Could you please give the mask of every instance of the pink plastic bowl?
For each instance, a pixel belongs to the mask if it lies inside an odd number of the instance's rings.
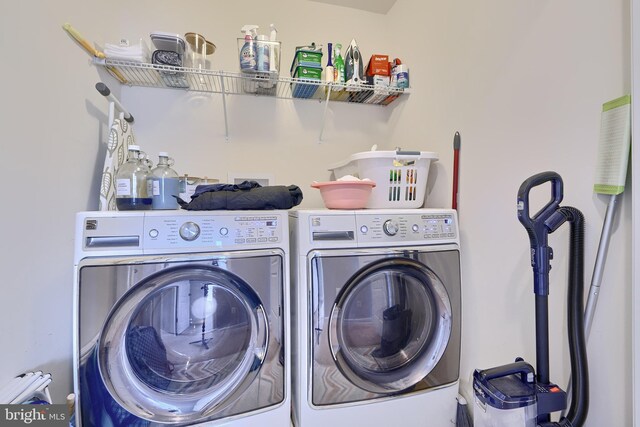
[[[319,189],[325,205],[328,209],[364,209],[372,192],[372,188],[376,186],[375,182],[371,181],[331,181],[329,182],[314,182],[311,186]]]

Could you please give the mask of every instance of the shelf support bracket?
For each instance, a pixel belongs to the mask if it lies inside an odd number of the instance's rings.
[[[224,73],[220,73],[220,82],[222,95],[223,111],[224,115],[225,133],[225,141],[229,143],[229,136],[228,121],[226,101],[226,95],[227,97],[224,81]]]
[[[320,128],[320,132],[319,136],[318,143],[322,143],[323,139],[324,127],[325,127],[327,111],[331,94],[333,85],[330,83],[325,86],[319,86],[321,87],[325,87],[327,93],[325,101],[324,110],[323,108],[322,122]]]

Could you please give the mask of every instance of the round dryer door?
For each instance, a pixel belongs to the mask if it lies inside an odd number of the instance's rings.
[[[427,376],[443,355],[451,333],[452,321],[452,309],[446,289],[438,277],[424,265],[409,258],[387,258],[368,265],[353,275],[338,295],[331,312],[329,332],[329,343],[333,357],[341,372],[352,382],[364,390],[376,393],[389,393],[404,390],[414,385]]]
[[[110,394],[124,409],[141,418],[162,423],[188,423],[205,419],[243,393],[259,371],[267,351],[268,334],[266,314],[258,295],[238,276],[217,267],[199,265],[168,268],[149,276],[126,293],[110,313],[100,338],[98,355],[100,374]]]

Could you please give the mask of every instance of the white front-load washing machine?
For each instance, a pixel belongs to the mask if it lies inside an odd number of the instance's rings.
[[[370,427],[413,426],[450,427],[455,419],[459,374],[461,326],[461,293],[459,239],[456,212],[452,210],[408,209],[404,210],[362,210],[356,211],[300,210],[290,212],[292,267],[292,411],[294,424],[299,427],[349,426],[360,425]]]
[[[74,314],[74,386],[77,397],[76,422],[83,426],[147,426],[200,424],[243,427],[260,425],[285,426],[290,423],[289,334],[289,300],[288,219],[285,211],[226,211],[208,212],[166,211],[126,212],[81,212],[76,219]]]

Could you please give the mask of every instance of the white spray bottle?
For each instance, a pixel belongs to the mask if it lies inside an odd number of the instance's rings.
[[[265,35],[258,35],[256,38],[256,68],[258,72],[270,72],[270,56],[271,51],[268,40],[270,39]]]
[[[245,42],[240,51],[239,60],[240,58],[240,68],[242,72],[252,72],[256,70],[257,63],[256,60],[256,46],[254,41],[256,37],[258,26],[256,25],[246,25],[240,30],[245,34],[244,38]]]
[[[280,53],[278,48],[276,48],[277,30],[274,24],[270,24],[270,56],[269,70],[271,74],[272,73],[277,74],[279,70],[278,71],[279,63],[279,55]]]

